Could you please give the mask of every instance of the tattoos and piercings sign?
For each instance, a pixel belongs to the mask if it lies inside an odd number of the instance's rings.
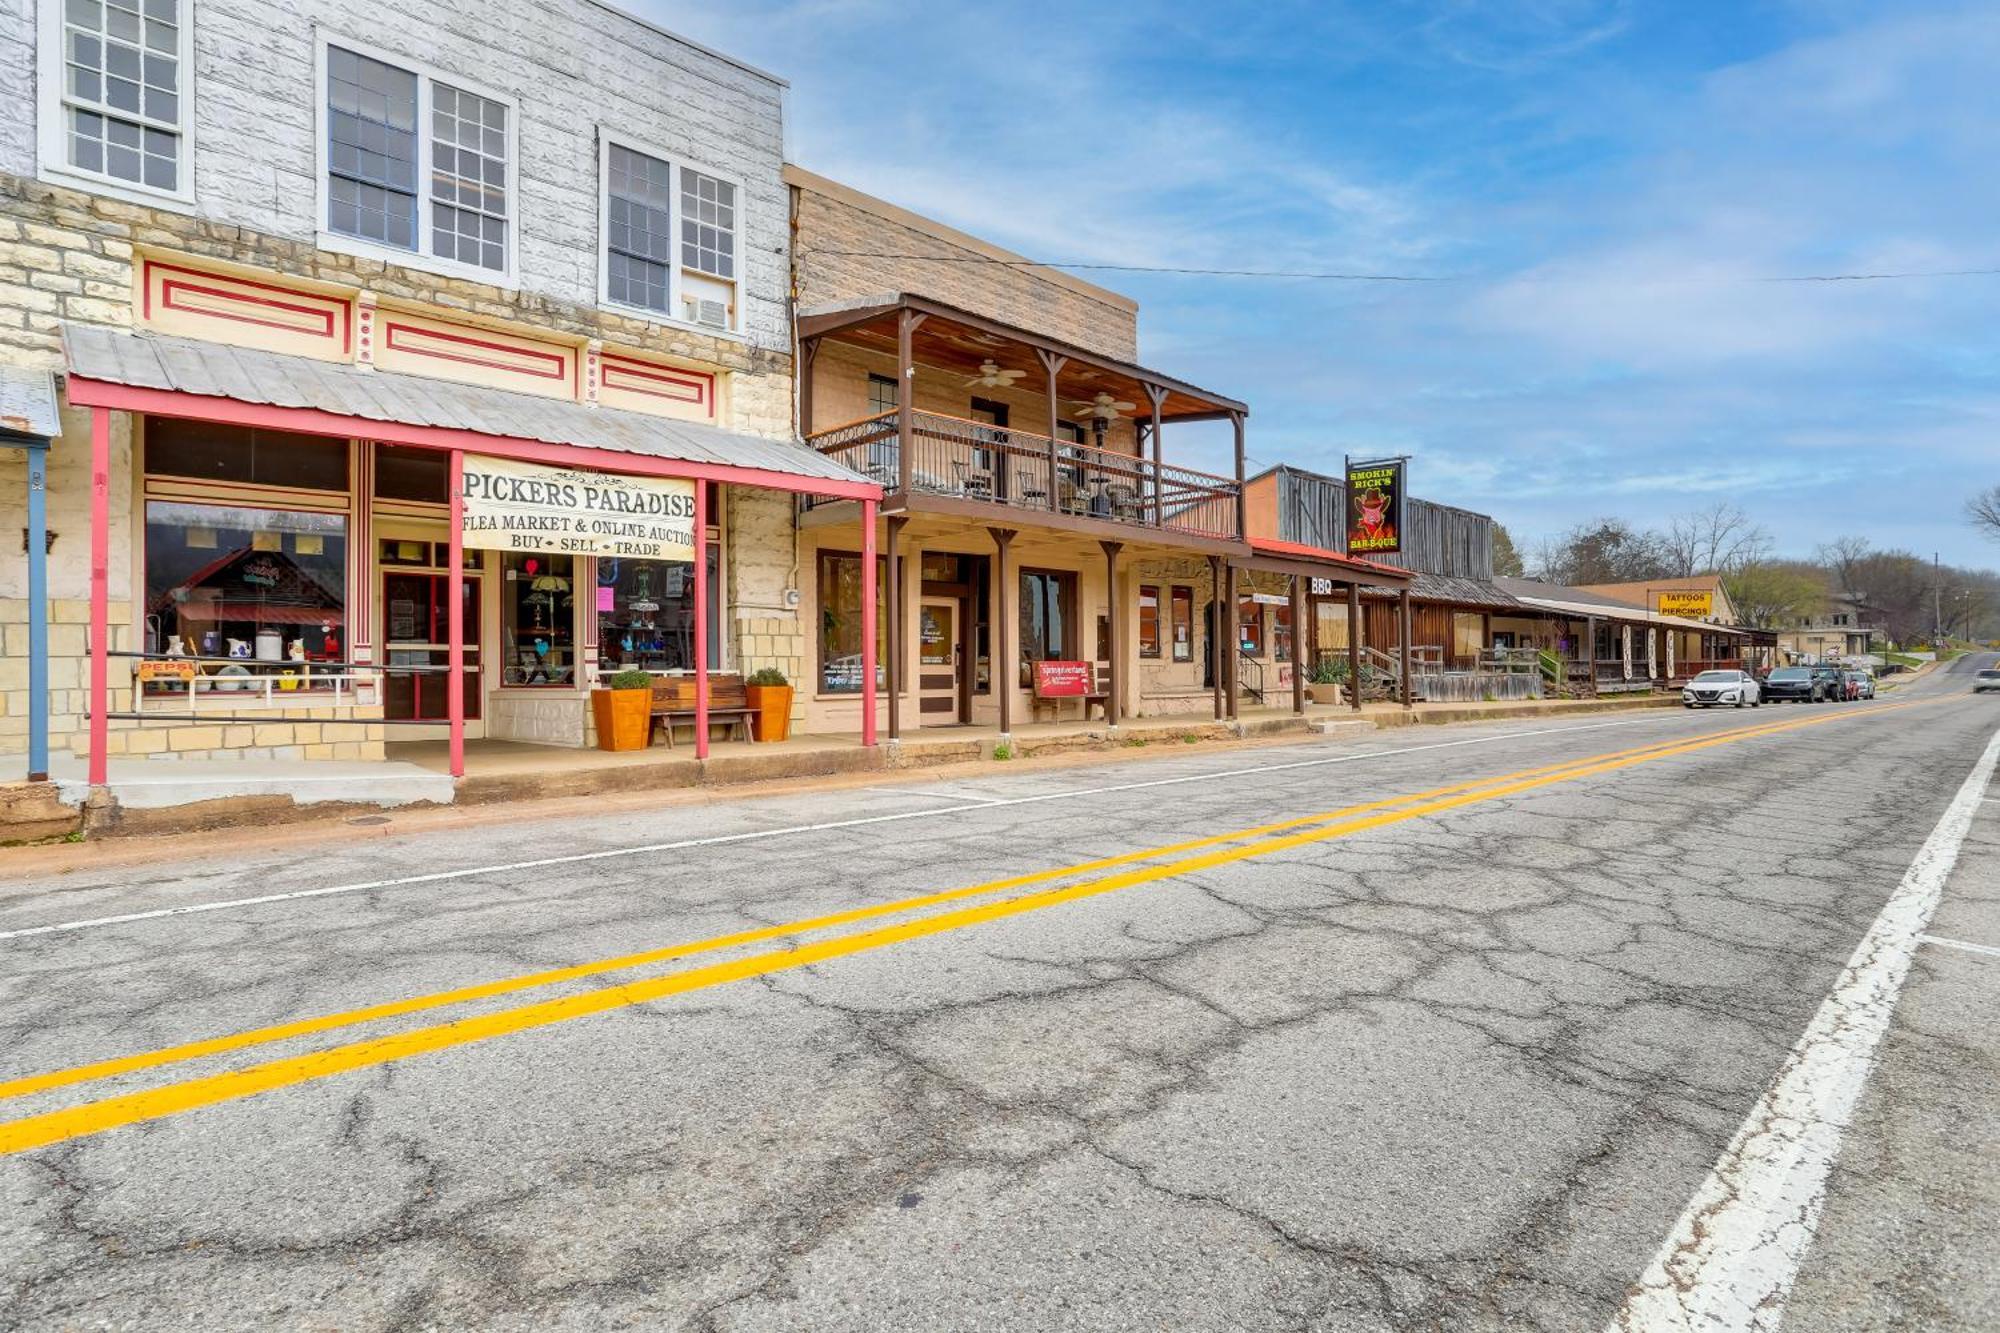
[[[695,483],[680,479],[629,476],[549,467],[506,459],[466,454],[464,464],[462,539],[467,548],[685,561],[693,559]]]
[[[1353,555],[1374,555],[1400,552],[1405,515],[1405,461],[1397,459],[1377,462],[1350,462],[1347,468],[1346,489],[1348,498],[1347,551]]]

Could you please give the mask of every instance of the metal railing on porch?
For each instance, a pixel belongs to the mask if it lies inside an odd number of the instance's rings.
[[[975,501],[1018,510],[1037,510],[1222,539],[1239,538],[1237,483],[1230,478],[1012,428],[920,411],[915,413],[908,489],[919,493]],[[896,493],[904,485],[897,414],[893,410],[808,436],[809,444]],[[807,498],[807,508],[823,501]]]

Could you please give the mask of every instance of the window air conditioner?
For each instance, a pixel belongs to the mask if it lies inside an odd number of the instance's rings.
[[[725,301],[687,297],[684,304],[687,318],[690,322],[708,327],[723,329],[729,328],[728,307]]]

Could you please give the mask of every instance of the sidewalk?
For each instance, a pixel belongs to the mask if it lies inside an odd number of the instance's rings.
[[[1370,703],[1362,709],[1309,705],[1303,716],[1283,707],[1245,708],[1238,719],[1219,723],[1204,714],[1128,719],[1115,729],[1101,721],[1036,723],[1015,728],[1007,760],[999,759],[997,727],[922,728],[869,750],[850,736],[800,735],[778,745],[716,740],[706,761],[695,759],[692,744],[617,753],[480,739],[466,744],[466,777],[453,784],[444,742],[391,743],[386,763],[113,759],[107,791],[92,799],[81,760],[58,759],[51,784],[0,784],[0,844],[74,836],[157,834],[348,817],[398,808],[480,804],[838,778],[847,775],[985,762],[1019,762],[1070,754],[1106,759],[1184,752],[1187,747],[1279,743],[1320,735],[1360,735],[1379,728],[1504,720],[1673,705],[1673,695],[1595,700],[1546,700],[1421,704]]]

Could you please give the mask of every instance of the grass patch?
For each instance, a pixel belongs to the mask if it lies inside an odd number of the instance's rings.
[[[995,745],[992,757],[997,761],[1009,761],[1016,757],[1015,747],[1009,742],[1000,742]]]

